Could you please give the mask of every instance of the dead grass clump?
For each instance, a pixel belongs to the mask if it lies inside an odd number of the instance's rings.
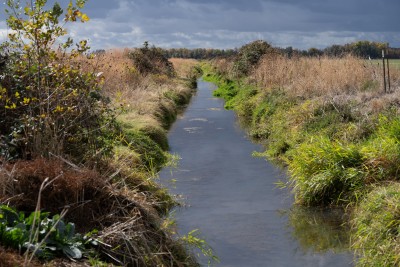
[[[68,207],[69,211],[66,216],[67,220],[76,223],[79,229],[87,231],[103,225],[108,226],[119,219],[129,217],[130,211],[139,205],[136,201],[125,196],[114,190],[105,182],[106,178],[94,171],[70,166],[59,160],[53,160],[38,159],[30,161],[21,161],[11,164],[4,164],[1,168],[0,176],[2,193],[1,200],[18,209],[29,212],[35,210],[39,190],[41,185],[46,178],[50,179],[51,183],[42,193],[40,207],[44,210],[56,214],[61,212],[63,208]]]
[[[46,177],[50,180],[49,186],[42,191],[40,206],[42,210],[55,214],[67,207],[66,221],[74,222],[80,232],[87,232],[95,228],[100,229],[98,237],[101,242],[99,250],[104,260],[125,266],[163,266],[167,263],[171,266],[183,266],[190,261],[194,263],[182,244],[171,237],[167,231],[161,227],[162,221],[154,206],[160,205],[152,195],[158,193],[149,191],[150,185],[146,186],[145,180],[137,179],[136,186],[120,183],[116,183],[112,186],[106,183],[106,177],[101,175],[96,171],[79,168],[69,163],[59,159],[37,159],[30,161],[19,161],[12,163],[3,163],[0,168],[0,179],[1,201],[20,210],[28,212],[35,210],[39,189]],[[0,247],[1,264],[5,266],[18,266],[18,254],[3,252]],[[115,172],[107,178],[112,179],[118,176],[117,180],[122,181],[124,177],[132,182],[126,169],[108,170],[108,172]]]
[[[0,246],[0,267],[11,267],[22,266],[24,262],[24,257],[18,254],[14,251],[12,250],[8,250],[3,247]],[[33,267],[42,266],[40,263],[35,260],[34,260],[30,262],[30,266]]]
[[[166,74],[160,73],[153,73],[143,76],[135,65],[135,60],[131,57],[134,50],[124,49],[113,49],[94,55],[94,59],[89,59],[81,56],[77,61],[81,68],[98,74],[102,81],[103,92],[111,99],[114,106],[124,107],[125,112],[120,116],[124,117],[126,113],[138,117],[147,117],[146,121],[152,121],[150,127],[153,129],[161,126],[168,127],[171,123],[170,119],[175,117],[179,106],[187,103],[191,95],[191,89]],[[193,60],[186,60],[176,59],[167,64],[169,70],[177,67],[181,77],[184,75],[191,75],[192,68],[196,65],[197,61]],[[149,53],[156,51],[149,48]],[[170,106],[169,100],[174,100]],[[168,118],[167,124],[163,119]]]
[[[170,236],[160,229],[157,225],[149,224],[149,220],[142,220],[140,213],[137,214],[125,222],[116,223],[100,232],[102,240],[106,243],[111,245],[111,247],[103,246],[102,248],[103,254],[110,259],[116,264],[126,266],[199,266],[191,256],[187,254],[184,247],[181,243],[173,242]],[[142,257],[142,255],[152,255],[148,257]],[[157,251],[160,253],[151,253]]]

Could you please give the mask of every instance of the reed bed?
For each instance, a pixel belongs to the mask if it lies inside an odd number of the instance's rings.
[[[298,96],[306,98],[330,95],[348,94],[352,95],[365,92],[376,91],[382,90],[383,86],[383,74],[381,69],[376,64],[351,56],[347,56],[343,58],[330,58],[326,57],[316,58],[300,57],[288,58],[284,56],[271,54],[263,57],[260,63],[255,69],[253,73],[250,77],[263,87],[279,87],[292,96]],[[392,91],[399,89],[400,83],[400,70],[393,68],[391,72],[391,81]]]

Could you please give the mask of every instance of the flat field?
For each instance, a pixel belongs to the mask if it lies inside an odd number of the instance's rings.
[[[400,59],[389,59],[389,63],[391,69],[393,67],[399,69],[400,69]],[[373,63],[371,64],[381,65],[382,63],[382,59],[375,59],[371,60],[367,60],[367,61]]]

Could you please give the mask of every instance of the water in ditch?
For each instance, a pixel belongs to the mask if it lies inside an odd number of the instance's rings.
[[[211,83],[199,81],[197,93],[184,113],[171,128],[169,135],[170,152],[178,155],[181,159],[177,167],[163,169],[160,173],[160,182],[169,189],[171,193],[182,196],[185,205],[175,210],[178,232],[183,235],[194,229],[199,229],[200,236],[206,240],[220,260],[215,266],[245,267],[272,266],[280,267],[323,266],[353,266],[353,255],[348,249],[348,236],[342,224],[344,214],[340,211],[307,209],[292,206],[293,197],[288,190],[277,188],[276,183],[280,180],[286,180],[284,171],[263,159],[252,157],[253,151],[264,151],[261,146],[253,143],[246,135],[245,131],[239,127],[234,112],[223,109],[224,101],[213,97],[212,92],[216,87]],[[207,258],[200,257],[201,264],[207,265]]]

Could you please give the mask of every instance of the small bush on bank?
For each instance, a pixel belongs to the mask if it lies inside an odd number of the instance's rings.
[[[175,76],[175,72],[172,63],[164,55],[162,50],[153,46],[154,47],[149,47],[148,42],[145,42],[142,48],[135,49],[134,51],[130,52],[129,56],[133,60],[136,70],[140,73],[145,76],[149,74],[162,74],[171,77]]]
[[[239,49],[238,54],[234,61],[233,67],[233,71],[236,77],[241,77],[250,73],[256,66],[264,55],[272,51],[271,45],[266,42],[261,40],[258,40],[243,46]]]

